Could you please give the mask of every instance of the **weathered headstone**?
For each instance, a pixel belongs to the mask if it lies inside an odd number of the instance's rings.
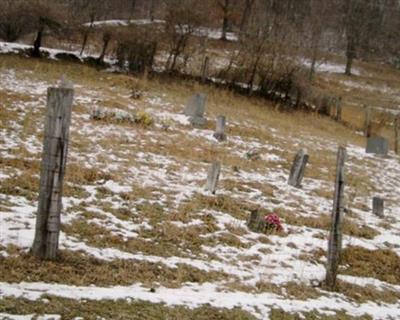
[[[381,198],[377,197],[373,197],[373,214],[377,215],[379,217],[384,217],[384,200]]]
[[[264,215],[258,210],[252,210],[248,220],[247,223],[248,228],[252,231],[255,232],[262,232],[264,231],[266,226],[266,222],[264,218]]]
[[[326,285],[331,290],[335,289],[338,268],[340,260],[342,247],[342,226],[344,210],[344,197],[345,175],[345,161],[347,157],[347,153],[345,147],[339,147],[337,158],[337,164],[335,186],[334,199],[332,215],[332,222],[329,237],[326,272]]]
[[[221,163],[219,162],[213,162],[208,171],[207,181],[206,190],[210,191],[213,194],[217,193],[216,192],[218,182],[220,174],[221,168]]]
[[[227,138],[225,132],[226,121],[226,117],[224,116],[218,116],[216,122],[216,130],[213,136],[214,136],[214,138],[221,142],[226,140]]]
[[[206,121],[204,117],[207,96],[204,94],[199,93],[201,94],[196,94],[190,98],[190,99],[185,109],[184,114],[189,117],[189,119],[190,123],[194,126],[201,126],[205,125]]]
[[[297,188],[301,187],[302,180],[304,176],[305,169],[308,162],[309,156],[306,150],[305,149],[301,149],[297,154],[295,157],[290,173],[289,179],[288,180],[288,184]]]
[[[381,155],[387,155],[389,151],[389,143],[387,139],[383,137],[382,137],[374,136],[376,137],[371,137],[367,139],[366,153],[371,153]]]
[[[64,79],[61,82],[61,87],[55,88],[49,88],[47,94],[47,101],[46,120],[44,130],[44,143],[42,157],[40,183],[38,211],[37,214],[35,236],[32,248],[32,253],[39,258],[53,260],[56,258],[58,249],[60,229],[60,216],[62,205],[63,177],[65,173],[67,157],[69,137],[69,130],[71,118],[73,97],[74,91],[71,84]]]

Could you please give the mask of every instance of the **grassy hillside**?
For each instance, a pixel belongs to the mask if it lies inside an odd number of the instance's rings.
[[[386,158],[364,154],[365,139],[353,130],[318,115],[298,112],[284,113],[263,100],[235,95],[230,92],[193,83],[154,78],[136,78],[99,71],[82,65],[1,55],[0,63],[0,318],[7,315],[57,315],[63,318],[151,319],[369,319],[400,317],[400,209],[398,205],[400,182],[399,157],[392,153]],[[47,87],[55,85],[63,73],[75,83],[75,96],[62,217],[61,254],[57,262],[41,262],[30,256],[28,251],[33,239],[37,203],[46,93]],[[337,145],[345,145],[348,149],[344,252],[337,293],[330,293],[318,285],[324,278],[328,230],[330,223]],[[190,96],[198,91],[208,93],[207,124],[203,129],[192,129],[182,111]],[[252,233],[245,224],[252,209],[258,209],[265,213],[277,213],[282,219],[285,232],[266,234]],[[306,148],[311,156],[302,189],[289,188],[287,180],[293,157],[300,148]],[[121,122],[112,119],[97,121],[90,119],[90,110],[95,107],[120,110],[141,115],[142,122],[135,124]],[[215,159],[222,162],[221,178],[217,194],[213,196],[204,190],[208,167]],[[227,116],[227,142],[219,143],[212,137],[216,118],[220,114]],[[380,220],[371,213],[372,196],[384,196],[386,217]],[[257,149],[260,159],[250,161],[245,153]],[[132,90],[143,92],[140,99],[131,99]]]

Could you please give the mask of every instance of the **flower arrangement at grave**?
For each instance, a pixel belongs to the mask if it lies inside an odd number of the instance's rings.
[[[271,232],[281,232],[284,230],[282,224],[278,215],[274,213],[273,213],[265,216],[264,218],[266,225],[266,231]]]

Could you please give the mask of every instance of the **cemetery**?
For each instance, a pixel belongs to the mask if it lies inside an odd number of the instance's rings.
[[[0,166],[0,315],[15,314],[73,317],[104,314],[109,305],[117,305],[110,318],[125,317],[140,310],[148,318],[163,319],[166,315],[188,320],[197,315],[225,319],[290,319],[295,316],[316,319],[395,319],[400,317],[400,219],[398,201],[400,178],[399,158],[394,151],[394,143],[374,133],[363,135],[371,125],[369,119],[359,134],[340,123],[341,116],[331,118],[309,113],[287,114],[260,105],[259,101],[196,83],[184,87],[179,81],[146,80],[142,96],[133,100],[129,94],[129,77],[65,63],[39,62],[19,57],[4,56],[0,76],[3,103],[0,115],[2,121]],[[39,67],[46,71],[39,74],[31,72]]]

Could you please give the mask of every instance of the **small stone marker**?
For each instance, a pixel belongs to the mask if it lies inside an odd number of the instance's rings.
[[[288,182],[288,184],[294,187],[299,188],[301,187],[302,180],[304,176],[305,169],[308,162],[309,156],[306,150],[305,149],[301,149],[297,154],[295,157],[291,170]]]
[[[264,215],[261,213],[256,209],[257,210],[252,210],[248,220],[247,223],[248,228],[252,231],[255,232],[262,232],[265,230],[266,224],[265,220],[264,219]]]
[[[185,109],[184,114],[189,117],[189,119],[190,123],[194,126],[202,126],[206,123],[206,119],[204,117],[206,102],[207,96],[204,94],[199,93],[201,94],[196,94],[190,98],[190,99]]]
[[[216,192],[218,182],[220,174],[221,168],[221,163],[216,161],[215,163],[214,161],[208,171],[207,181],[206,190],[210,191],[213,194],[217,193]]]
[[[371,153],[381,155],[387,155],[389,150],[389,144],[387,139],[383,137],[380,137],[376,136],[374,137],[368,138],[367,142],[366,153]]]
[[[384,200],[381,198],[377,197],[373,197],[373,214],[377,215],[379,217],[383,218],[384,216]]]
[[[216,130],[213,136],[214,136],[214,138],[221,142],[224,141],[226,141],[227,138],[225,132],[226,121],[226,117],[224,116],[218,116],[216,122]]]
[[[330,290],[335,290],[337,274],[340,261],[342,246],[342,226],[344,211],[344,197],[345,175],[345,163],[347,156],[346,148],[342,147],[339,147],[337,158],[337,162],[335,187],[332,216],[331,217],[331,227],[329,236],[327,260],[326,271],[326,277],[325,281],[327,286]]]

